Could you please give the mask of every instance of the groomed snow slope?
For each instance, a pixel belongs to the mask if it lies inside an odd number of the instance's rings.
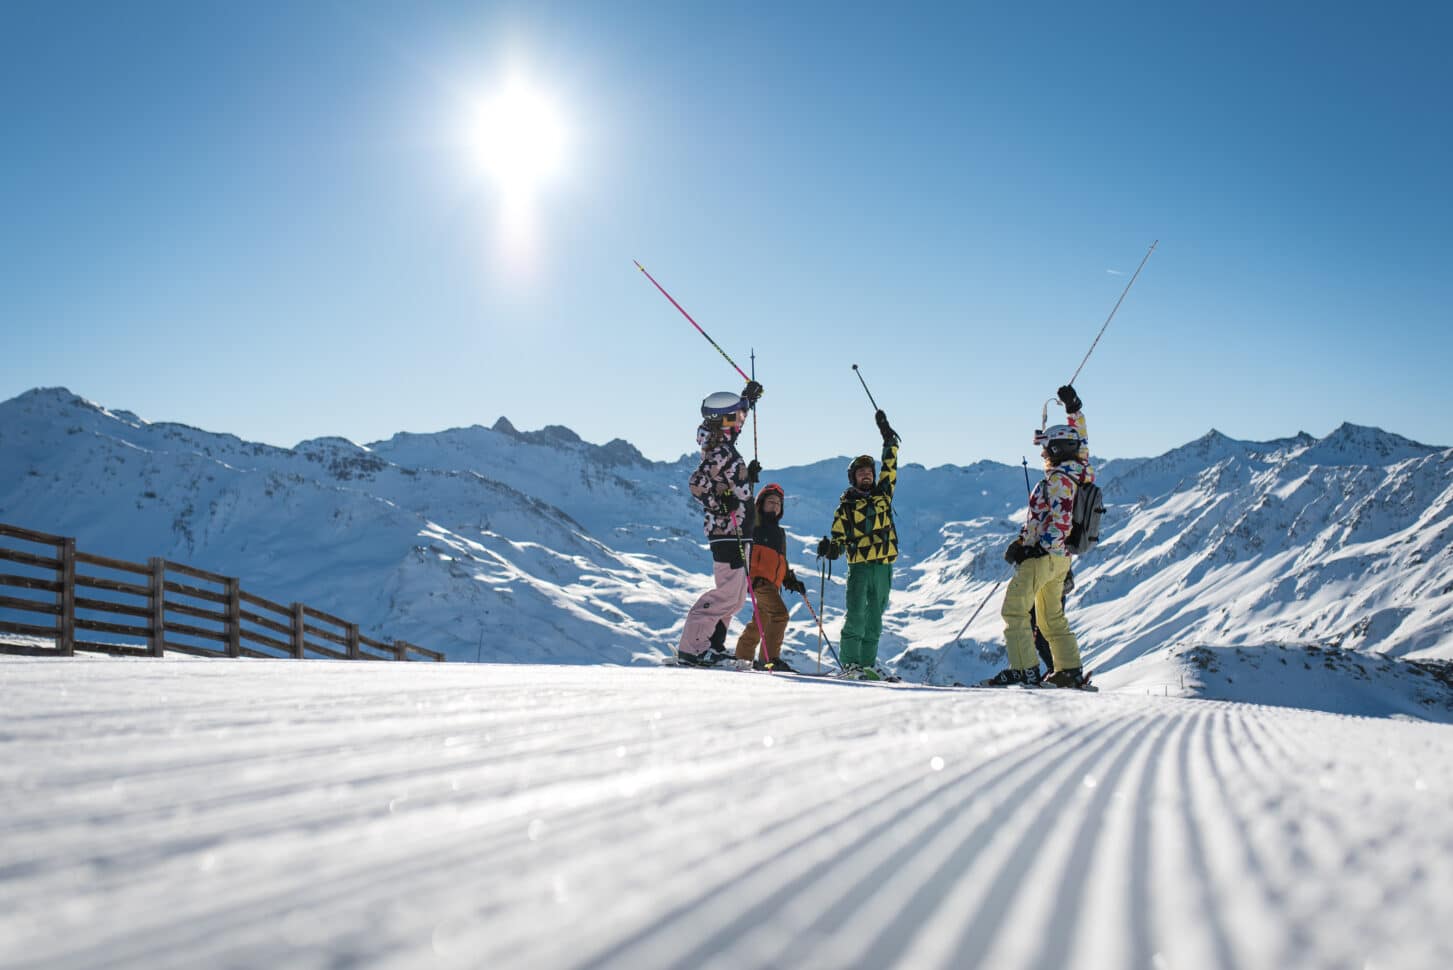
[[[739,672],[594,667],[0,657],[0,965],[7,968],[824,967],[1444,968],[1453,965],[1452,734],[1447,726],[1111,692],[977,691],[845,683]]]

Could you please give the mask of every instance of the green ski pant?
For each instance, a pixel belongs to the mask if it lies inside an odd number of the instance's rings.
[[[1032,606],[1035,610],[1039,629],[1049,643],[1056,671],[1081,667],[1081,660],[1078,645],[1063,612],[1064,582],[1071,565],[1070,557],[1052,554],[1027,560],[1019,564],[1008,586],[1001,613],[1004,623],[1009,666],[1017,671],[1038,665],[1029,613]]]
[[[855,664],[870,668],[876,663],[878,646],[882,625],[882,615],[888,605],[891,585],[892,567],[890,563],[879,562],[849,564],[846,595],[847,615],[841,634],[840,659],[843,665]]]

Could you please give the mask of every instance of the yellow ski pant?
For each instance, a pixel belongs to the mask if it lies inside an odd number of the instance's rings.
[[[1002,609],[1009,666],[1017,670],[1030,668],[1038,664],[1029,612],[1034,607],[1040,630],[1049,643],[1056,671],[1081,667],[1081,660],[1078,645],[1065,617],[1062,604],[1064,580],[1071,566],[1070,557],[1051,554],[1023,561],[1018,565],[1008,587]]]

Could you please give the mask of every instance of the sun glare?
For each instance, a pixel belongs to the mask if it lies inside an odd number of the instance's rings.
[[[557,109],[550,98],[521,79],[512,79],[496,94],[480,103],[473,120],[473,144],[481,169],[497,182],[506,200],[517,203],[532,197],[543,184],[559,174],[564,161],[565,131]]]

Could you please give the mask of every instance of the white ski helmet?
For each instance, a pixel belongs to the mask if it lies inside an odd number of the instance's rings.
[[[1050,460],[1057,464],[1077,457],[1083,441],[1078,432],[1071,425],[1061,424],[1051,426],[1036,432],[1034,438],[1035,444],[1039,445],[1048,453]]]
[[[747,402],[739,393],[723,391],[711,394],[702,401],[701,414],[703,418],[717,422],[729,415],[739,412],[745,412],[748,408]]]

